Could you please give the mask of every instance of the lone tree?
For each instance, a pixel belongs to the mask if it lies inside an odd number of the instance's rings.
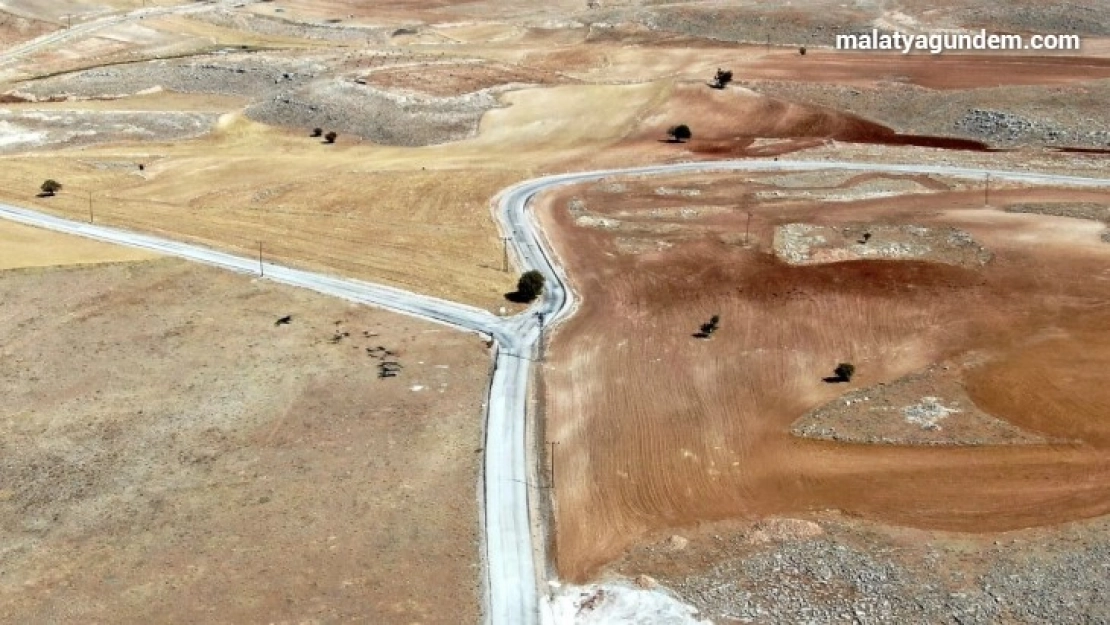
[[[850,382],[855,372],[855,366],[850,363],[839,363],[834,370],[834,372],[837,378],[845,382]]]
[[[536,270],[529,270],[521,275],[518,281],[516,295],[520,302],[530,302],[535,300],[542,293],[545,286],[545,279],[542,273]]]
[[[63,185],[55,180],[51,179],[46,179],[40,187],[43,196],[53,196],[62,189]]]
[[[805,56],[807,51],[806,47],[802,45],[799,49],[799,53],[801,56]]]
[[[674,126],[668,129],[667,134],[671,137],[672,141],[680,143],[692,138],[692,132],[688,125],[680,124],[681,125]]]
[[[311,137],[321,137],[323,133],[323,129],[318,127],[317,127],[312,130]]]
[[[717,89],[722,89],[733,80],[733,72],[730,70],[726,70],[718,68],[716,72],[712,86]]]
[[[333,144],[337,138],[337,133],[333,131],[329,131],[324,137],[326,142],[329,144]]]

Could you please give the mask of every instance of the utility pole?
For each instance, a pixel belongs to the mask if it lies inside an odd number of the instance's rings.
[[[745,230],[745,246],[749,246],[749,234],[750,224],[752,216],[750,210],[747,214],[747,218]]]
[[[768,33],[766,36],[766,50],[769,54],[770,51],[771,45],[771,35]]]
[[[88,197],[89,219],[89,223],[93,223],[94,219],[93,208],[92,191],[88,191]]]
[[[559,443],[556,441],[549,441],[548,444],[550,448],[549,454],[550,470],[549,484],[548,488],[554,490],[555,486],[555,446]]]
[[[507,273],[509,270],[509,262],[508,243],[511,237],[501,237],[503,244],[503,271]]]
[[[264,277],[263,254],[262,242],[260,241],[258,242],[259,256],[259,270],[260,276]]]
[[[984,206],[989,206],[990,186],[991,174],[986,174],[984,194]]]
[[[535,315],[539,323],[539,332],[538,355],[538,361],[543,363],[544,353],[544,325],[545,315],[541,312],[537,312]]]

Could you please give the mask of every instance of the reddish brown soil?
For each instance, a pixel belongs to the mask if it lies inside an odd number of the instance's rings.
[[[903,82],[938,90],[983,88],[1010,85],[1053,85],[1110,78],[1110,59],[1067,56],[1015,56],[1003,54],[984,55],[920,54],[839,52],[811,53],[805,55],[771,55],[737,67],[736,74],[746,80],[781,80],[840,84],[871,85],[881,82]]]
[[[915,527],[980,532],[1049,524],[1110,513],[1110,388],[1098,380],[1110,357],[1110,341],[1098,333],[1110,320],[1110,249],[1085,222],[1037,216],[1018,220],[994,210],[974,210],[982,201],[979,192],[950,192],[855,203],[755,205],[752,232],[761,249],[724,244],[744,229],[744,210],[694,222],[717,230],[718,236],[671,237],[667,252],[620,255],[612,232],[574,227],[564,207],[570,195],[585,199],[591,211],[625,210],[624,197],[643,208],[658,181],[645,181],[620,194],[571,189],[540,212],[583,300],[579,311],[554,337],[546,369],[548,435],[557,445],[556,558],[561,575],[581,582],[637,541],[658,539],[669,528],[731,518],[749,519],[827,509]],[[947,449],[839,444],[791,438],[788,428],[798,416],[846,391],[895,379],[944,358],[975,353],[987,363],[965,378],[972,399],[986,411],[1036,433],[1081,441],[1071,445]],[[996,258],[980,271],[918,263],[858,262],[807,268],[785,267],[767,257],[772,226],[787,221],[872,221],[961,227],[986,244]],[[1000,191],[994,202],[1060,199],[1092,200],[1094,193]],[[843,359],[858,365],[852,385],[829,385],[821,380]],[[714,313],[722,316],[722,329],[708,342],[690,336]],[[734,182],[702,196],[742,198],[750,188]],[[694,198],[656,198],[656,202],[691,205]],[[968,211],[945,217],[947,208]]]
[[[776,154],[812,146],[814,140],[836,140],[845,142],[971,150],[986,150],[986,145],[980,142],[955,138],[902,135],[885,126],[842,111],[791,102],[736,89],[716,90],[699,83],[678,85],[658,116],[644,126],[644,130],[636,137],[642,140],[661,140],[670,126],[685,122],[693,128],[694,138],[687,145],[691,152],[716,156],[768,156],[751,150],[755,138],[789,139],[801,142],[797,145],[781,146]]]

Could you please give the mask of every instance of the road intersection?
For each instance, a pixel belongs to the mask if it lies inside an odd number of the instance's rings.
[[[533,199],[542,192],[561,186],[613,177],[725,172],[769,172],[831,170],[904,174],[930,174],[969,179],[1002,181],[1091,188],[1110,188],[1110,179],[960,167],[813,161],[742,160],[686,163],[561,174],[525,181],[502,191],[495,199],[495,218],[512,248],[518,269],[537,269],[546,276],[546,288],[540,299],[525,313],[503,318],[481,309],[381,285],[265,263],[260,267],[266,279],[446,324],[462,330],[478,333],[494,339],[496,363],[487,403],[483,501],[483,537],[486,592],[484,610],[487,622],[493,625],[534,625],[547,620],[541,615],[540,586],[542,567],[537,568],[536,547],[543,544],[542,537],[533,535],[530,500],[526,410],[531,367],[544,327],[557,323],[570,314],[576,301],[564,271],[528,210]],[[0,205],[0,218],[98,240],[135,247],[245,273],[259,273],[259,260],[154,236],[70,220],[14,206]]]

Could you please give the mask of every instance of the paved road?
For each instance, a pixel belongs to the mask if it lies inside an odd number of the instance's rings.
[[[534,625],[548,618],[541,615],[538,587],[545,571],[536,569],[534,543],[530,520],[525,412],[531,366],[541,332],[539,312],[546,327],[568,315],[575,301],[558,261],[527,212],[528,204],[538,193],[555,187],[614,176],[733,171],[805,171],[814,169],[940,175],[980,179],[989,174],[995,180],[1095,188],[1110,188],[1110,180],[1035,173],[953,167],[848,163],[750,160],[689,163],[556,175],[527,181],[504,190],[498,197],[497,214],[500,229],[510,237],[518,267],[538,269],[545,274],[548,285],[540,301],[524,314],[502,319],[484,310],[379,285],[319,274],[268,263],[263,268],[267,279],[439,322],[495,338],[497,345],[497,361],[489,393],[485,449],[483,514],[485,522],[483,537],[487,575],[484,581],[487,622],[496,625]],[[258,273],[258,260],[143,234],[63,219],[12,206],[0,205],[0,218],[188,259],[244,273]]]

